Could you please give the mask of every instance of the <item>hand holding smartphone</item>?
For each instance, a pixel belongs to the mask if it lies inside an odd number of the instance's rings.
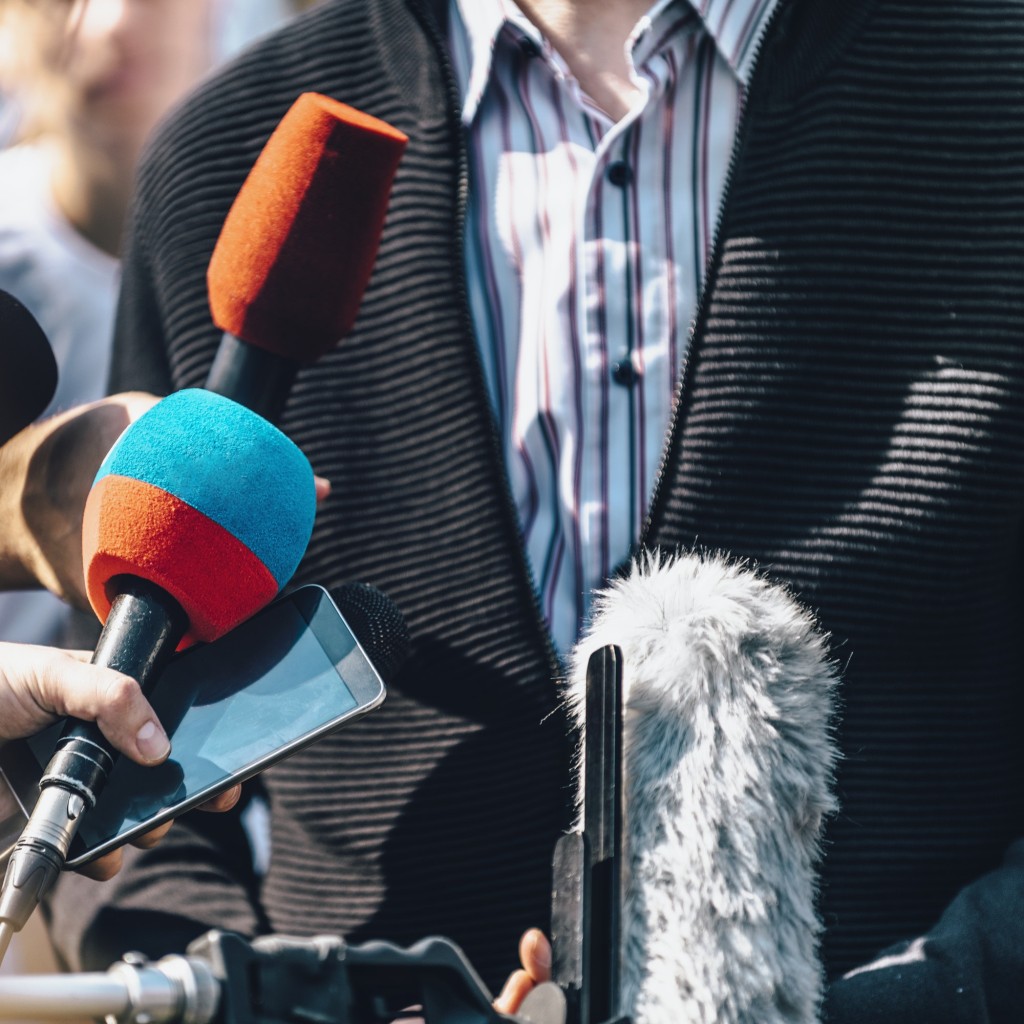
[[[379,706],[385,695],[384,682],[326,589],[307,585],[276,601],[212,644],[191,648],[174,658],[148,696],[171,740],[172,752],[165,764],[148,769],[121,758],[95,808],[84,817],[66,863],[74,869],[202,803],[286,757],[329,732]],[[62,723],[27,740],[13,742],[0,749],[0,770],[17,810],[0,829],[1,858],[16,839],[36,800],[38,781],[56,743]],[[392,632],[404,631],[399,612],[388,601],[395,620]],[[378,660],[394,660],[394,650],[384,650]]]

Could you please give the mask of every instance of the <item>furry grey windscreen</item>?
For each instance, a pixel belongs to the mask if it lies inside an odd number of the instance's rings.
[[[568,697],[577,722],[583,723],[586,666],[592,651],[610,643],[623,652],[625,871],[622,914],[623,951],[621,1012],[632,1014],[637,1024],[807,1024],[817,1020],[823,985],[818,949],[821,926],[814,908],[822,821],[835,807],[831,786],[836,754],[831,731],[836,674],[813,618],[786,590],[720,557],[648,555],[599,597],[592,625],[573,653]]]
[[[386,685],[392,683],[408,657],[411,641],[403,615],[395,603],[381,590],[368,584],[357,582],[349,582],[331,590],[331,597]]]

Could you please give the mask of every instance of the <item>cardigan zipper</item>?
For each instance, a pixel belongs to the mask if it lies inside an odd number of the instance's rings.
[[[785,4],[785,0],[780,0],[769,16],[754,51],[749,87],[745,96],[725,178],[713,239],[712,249],[695,315],[691,323],[687,346],[677,384],[671,421],[647,515],[634,551],[634,555],[648,546],[658,518],[667,499],[668,489],[666,482],[669,468],[681,445],[686,406],[690,397],[693,355],[703,337],[710,301],[710,293],[722,259],[722,232],[727,208],[739,159],[745,144],[753,98],[762,64],[762,53]]]

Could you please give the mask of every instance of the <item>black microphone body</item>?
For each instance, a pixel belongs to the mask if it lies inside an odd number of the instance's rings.
[[[369,659],[386,685],[390,685],[404,666],[410,654],[411,638],[402,612],[391,598],[376,586],[360,582],[350,581],[330,590],[332,599]]]
[[[40,416],[52,399],[57,387],[58,371],[53,351],[43,331],[29,310],[12,295],[0,288],[0,446]]]
[[[248,343],[230,334],[224,333],[203,388],[231,399],[247,407],[272,422],[277,422],[286,402],[300,364],[281,355]]]

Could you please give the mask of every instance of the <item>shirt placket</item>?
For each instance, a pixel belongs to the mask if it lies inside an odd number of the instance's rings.
[[[592,119],[591,132],[597,138],[592,171],[586,184],[579,234],[581,241],[579,258],[581,343],[587,374],[588,441],[586,491],[581,517],[591,543],[583,546],[586,556],[584,575],[588,593],[600,586],[635,541],[645,512],[659,437],[646,427],[646,355],[649,341],[660,351],[664,338],[652,338],[644,307],[644,287],[651,275],[640,244],[652,227],[636,194],[640,154],[635,133],[648,125],[665,85],[663,75],[649,70],[640,79],[645,95],[628,116],[614,125],[599,116]]]

